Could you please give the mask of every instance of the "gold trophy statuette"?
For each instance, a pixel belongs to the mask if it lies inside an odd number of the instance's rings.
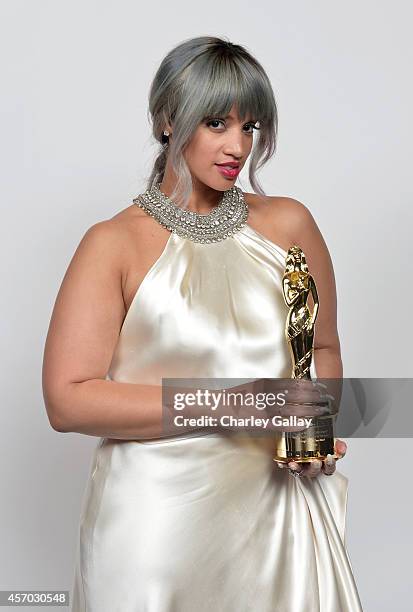
[[[286,339],[289,347],[292,361],[292,373],[291,378],[296,379],[303,378],[311,381],[310,368],[312,362],[314,347],[314,326],[319,307],[319,301],[316,286],[313,278],[309,272],[304,253],[299,246],[293,244],[288,251],[286,259],[286,266],[282,281],[283,293],[285,302],[289,308],[285,328]],[[312,425],[303,431],[295,432],[282,432],[277,436],[276,451],[273,460],[286,463],[292,460],[299,462],[305,462],[315,458],[324,460],[328,453],[335,455],[334,445],[335,441],[333,427],[335,415],[312,417]],[[306,303],[311,291],[314,302],[314,307],[312,315]],[[319,401],[311,402],[311,406],[329,407],[329,401]]]

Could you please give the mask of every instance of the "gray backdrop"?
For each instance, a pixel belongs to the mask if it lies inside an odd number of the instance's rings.
[[[412,375],[411,320],[405,314],[411,303],[412,158],[411,7],[409,2],[346,1],[284,2],[279,1],[223,3],[212,0],[199,6],[182,1],[144,6],[136,1],[115,0],[25,1],[1,2],[1,75],[2,263],[3,398],[2,413],[0,535],[0,589],[71,589],[80,507],[93,449],[99,439],[78,434],[60,434],[50,428],[42,400],[41,367],[44,343],[54,300],[71,257],[87,227],[124,209],[142,189],[154,155],[146,114],[148,89],[156,67],[169,49],[185,38],[201,35],[223,35],[247,47],[262,62],[274,86],[280,117],[278,154],[258,176],[268,194],[293,196],[310,208],[329,246],[336,273],[344,375],[350,377],[407,377]],[[411,582],[410,462],[412,439],[348,440],[349,451],[338,467],[350,480],[347,519],[347,545],[365,611],[408,610],[408,586]],[[251,192],[245,170],[239,185]]]

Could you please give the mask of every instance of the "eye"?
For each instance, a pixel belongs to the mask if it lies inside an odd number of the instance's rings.
[[[259,121],[254,121],[246,124],[246,127],[252,127],[252,131],[248,133],[253,133],[254,130],[258,130],[260,129],[259,125]]]
[[[259,121],[251,121],[244,125],[244,128],[253,128],[246,132],[252,134],[254,130],[258,130],[260,129],[259,125]],[[209,127],[220,127],[218,126],[214,126],[211,124],[220,124],[220,123],[225,125],[225,121],[223,119],[217,118],[213,118],[206,121],[206,125]]]
[[[224,120],[218,119],[211,119],[206,121],[206,125],[209,127],[210,125],[212,128],[212,124],[223,123],[225,123]]]

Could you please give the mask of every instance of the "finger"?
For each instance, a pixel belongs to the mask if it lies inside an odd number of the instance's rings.
[[[281,420],[274,423],[271,420],[267,428],[269,431],[284,432],[294,433],[296,432],[298,433],[306,430],[307,428],[306,424],[301,425],[297,425],[291,424],[295,421],[286,420],[285,422],[284,419],[290,419],[291,414],[287,417],[279,415],[274,415],[272,411],[271,413],[267,411],[268,418],[273,419],[274,416],[281,416]]]
[[[297,418],[304,417],[315,417],[330,414],[330,411],[328,407],[328,403],[327,399],[322,405],[312,400],[311,405],[302,403],[310,399],[311,398],[306,398],[288,398],[286,402],[283,406],[269,407],[269,409],[273,415],[278,415],[285,417],[296,416]]]
[[[347,445],[343,440],[337,439],[336,438],[335,445],[335,451],[338,456],[339,454],[339,458],[341,458],[345,456],[347,449]]]
[[[330,454],[328,454],[326,460],[323,462],[322,471],[326,476],[332,475],[335,472],[336,468],[336,459]]]
[[[280,469],[284,469],[288,466],[282,462],[277,461],[275,462]]]
[[[293,461],[291,461],[288,463],[288,467],[292,475],[297,476],[301,475],[303,471],[303,466],[297,462]]]
[[[318,459],[314,459],[305,464],[303,474],[302,473],[303,476],[314,477],[318,476],[320,474],[322,466],[322,461]]]
[[[321,389],[318,387],[311,381],[303,379],[291,379],[285,382],[284,390],[289,398],[318,398],[320,394]]]

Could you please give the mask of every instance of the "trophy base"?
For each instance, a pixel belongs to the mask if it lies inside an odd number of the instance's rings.
[[[328,454],[335,456],[335,439],[333,429],[333,419],[330,417],[325,417],[317,420],[314,426],[299,432],[282,432],[277,436],[273,460],[278,462],[285,463],[292,461],[300,463],[310,462],[315,459],[325,460]]]
[[[319,454],[312,457],[297,457],[285,458],[278,455],[273,457],[273,461],[279,463],[283,463],[287,464],[291,461],[294,461],[296,463],[304,463],[313,461],[317,459],[324,462],[327,458],[327,454]],[[328,453],[334,458],[338,459],[338,457],[333,453]]]

